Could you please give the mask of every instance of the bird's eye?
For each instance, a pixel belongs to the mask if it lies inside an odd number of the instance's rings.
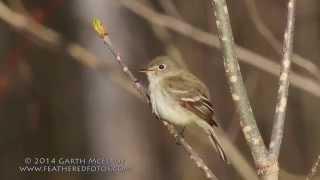
[[[163,64],[161,64],[158,66],[160,70],[163,70],[167,67]]]

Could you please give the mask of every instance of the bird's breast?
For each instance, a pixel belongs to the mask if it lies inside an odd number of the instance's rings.
[[[187,110],[182,107],[176,100],[167,93],[165,89],[161,88],[159,83],[155,83],[157,84],[151,84],[149,85],[150,95],[153,112],[161,118],[170,122],[177,125],[186,125],[192,122],[192,119],[195,119],[194,115]]]

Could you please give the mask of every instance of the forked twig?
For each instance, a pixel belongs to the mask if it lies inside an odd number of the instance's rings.
[[[264,180],[277,180],[279,175],[278,160],[279,153],[283,136],[283,132],[288,93],[289,81],[289,75],[291,61],[295,18],[295,0],[289,0],[288,7],[288,11],[287,26],[284,37],[283,58],[281,68],[278,96],[278,102],[276,106],[275,120],[272,132],[270,147],[270,151],[266,148],[255,121],[245,89],[236,55],[234,43],[227,5],[225,0],[211,0],[216,18],[216,22],[224,56],[225,69],[227,76],[233,99],[236,105],[236,108],[240,116],[240,123],[247,142],[250,147],[258,173]]]

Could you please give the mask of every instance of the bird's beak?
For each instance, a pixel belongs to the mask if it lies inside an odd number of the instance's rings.
[[[140,69],[139,72],[145,73],[155,71],[153,69],[143,68],[144,69]]]

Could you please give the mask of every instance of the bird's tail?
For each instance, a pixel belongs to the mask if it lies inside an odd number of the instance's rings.
[[[214,129],[216,129],[216,127],[213,127],[211,126],[206,122],[202,120],[200,121],[196,121],[198,126],[204,129],[209,136],[210,142],[211,144],[215,149],[221,158],[221,159],[227,163],[229,163],[230,162],[227,157],[223,148],[221,145],[221,141],[220,143],[219,138],[216,133]]]

